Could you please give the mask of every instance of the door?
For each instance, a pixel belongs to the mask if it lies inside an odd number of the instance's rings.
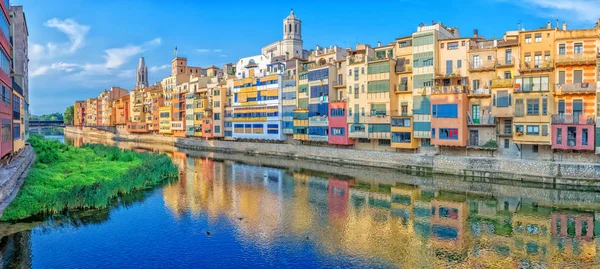
[[[446,75],[449,75],[453,73],[452,66],[452,60],[447,60],[446,63]]]
[[[469,145],[472,146],[477,146],[479,145],[479,141],[478,130],[470,130],[469,133]]]
[[[472,120],[474,124],[479,124],[480,122],[480,106],[478,105],[472,105]]]

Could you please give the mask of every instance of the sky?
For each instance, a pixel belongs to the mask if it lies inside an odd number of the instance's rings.
[[[75,101],[95,97],[103,90],[115,85],[131,91],[135,83],[135,71],[140,56],[144,57],[149,70],[149,83],[154,83],[169,75],[175,46],[179,55],[187,57],[189,65],[205,67],[237,62],[239,58],[260,54],[261,47],[283,38],[282,22],[292,9],[301,20],[304,49],[314,49],[316,45],[327,46],[354,47],[356,43],[376,44],[393,42],[395,38],[410,35],[420,23],[442,22],[447,26],[458,27],[462,36],[472,36],[474,28],[484,37],[501,37],[506,30],[516,30],[519,22],[524,29],[538,28],[551,21],[554,26],[557,19],[567,22],[569,29],[593,27],[600,14],[600,0],[572,0],[568,1],[546,0],[448,0],[441,2],[437,0],[404,0],[367,2],[351,0],[341,1],[256,1],[130,0],[105,0],[101,1],[85,0],[11,0],[11,5],[23,5],[29,30],[29,50],[30,108],[33,115],[63,111]]]

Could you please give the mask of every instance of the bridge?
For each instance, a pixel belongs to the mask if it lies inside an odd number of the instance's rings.
[[[35,128],[54,127],[63,127],[65,126],[64,121],[60,120],[30,120],[29,123],[29,127],[31,128]]]

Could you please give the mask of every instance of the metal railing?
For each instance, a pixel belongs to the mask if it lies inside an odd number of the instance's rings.
[[[452,93],[455,94],[464,93],[468,93],[467,87],[462,85],[457,85],[453,86],[437,86],[434,88],[432,93],[435,94],[448,94]]]
[[[589,125],[593,125],[594,123],[594,116],[590,114],[587,114],[575,113],[573,114],[560,114],[552,115],[552,124],[574,124]]]
[[[520,67],[520,71],[523,72],[541,71],[548,70],[552,70],[554,67],[554,63],[552,60],[548,61],[543,60],[545,61],[531,62],[533,63],[525,62],[521,63]]]
[[[582,53],[578,54],[572,54],[566,55],[568,54],[557,55],[555,61],[557,65],[565,64],[586,63],[595,63],[596,61],[596,56],[595,54],[589,55],[591,54],[585,54]]]
[[[512,88],[514,85],[514,79],[510,78],[511,79],[493,79],[492,81],[491,88]]]
[[[469,71],[472,72],[479,72],[495,70],[496,66],[496,60],[480,60],[482,61],[474,62],[469,62]]]
[[[596,92],[595,85],[592,83],[571,83],[567,84],[563,84],[558,87],[558,93],[592,93]]]
[[[471,125],[495,125],[495,119],[493,116],[489,115],[480,116],[479,118],[472,118],[471,113],[469,113],[468,118],[468,124]]]

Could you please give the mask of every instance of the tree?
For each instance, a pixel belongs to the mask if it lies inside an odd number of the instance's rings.
[[[71,106],[67,107],[64,113],[64,121],[65,125],[73,125],[74,123],[74,106]]]

